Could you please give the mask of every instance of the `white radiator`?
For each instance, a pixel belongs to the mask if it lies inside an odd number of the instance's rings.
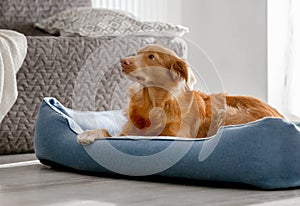
[[[136,16],[145,21],[167,21],[168,19],[168,0],[92,0],[92,3],[93,7],[98,8],[116,9],[120,10],[124,10],[132,13]]]

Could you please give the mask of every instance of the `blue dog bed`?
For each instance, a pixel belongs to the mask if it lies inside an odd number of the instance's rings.
[[[210,138],[200,139],[192,139],[168,137],[120,137],[97,140],[92,144],[84,146],[76,142],[76,135],[86,129],[105,128],[112,134],[117,134],[126,120],[121,111],[89,112],[75,111],[64,107],[54,98],[45,98],[41,105],[35,127],[35,150],[38,160],[49,165],[62,165],[66,167],[86,172],[99,173],[119,174],[133,176],[147,176],[151,175],[213,181],[243,183],[266,189],[276,189],[300,186],[300,123],[294,123],[278,118],[267,118],[247,124],[222,127],[217,134]]]

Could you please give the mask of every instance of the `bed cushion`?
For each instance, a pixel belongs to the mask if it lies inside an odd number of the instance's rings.
[[[101,128],[106,128],[112,133],[118,133],[126,119],[120,110],[97,112],[82,112],[66,108],[54,98],[45,98],[40,107],[35,130],[35,149],[37,157],[42,163],[49,165],[62,165],[73,169],[100,174],[109,173],[133,176],[144,176],[153,175],[193,179],[198,180],[219,181],[243,183],[266,189],[279,189],[300,186],[300,123],[289,122],[283,119],[275,118],[265,118],[261,120],[241,125],[222,127],[217,134],[209,138],[201,139],[189,139],[178,137],[140,137],[136,136],[98,140],[92,144],[84,146],[76,142],[76,135],[86,129]]]
[[[96,37],[108,35],[111,36],[121,35],[150,32],[152,33],[162,34],[160,33],[181,36],[188,32],[187,28],[180,25],[175,25],[170,23],[160,22],[147,22],[141,21],[134,16],[130,13],[122,11],[106,9],[88,8],[75,8],[67,10],[45,19],[41,20],[35,24],[35,26],[48,32],[51,34],[55,34],[63,36],[81,36]]]

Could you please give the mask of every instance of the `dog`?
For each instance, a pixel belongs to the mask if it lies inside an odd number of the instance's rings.
[[[141,48],[136,55],[120,59],[122,71],[127,77],[137,83],[135,86],[129,89],[130,99],[128,107],[125,111],[128,120],[124,126],[119,136],[133,135],[144,136],[174,136],[190,138],[203,138],[211,136],[215,134],[221,126],[241,124],[251,122],[266,117],[284,118],[278,111],[260,100],[249,96],[230,96],[224,93],[214,94],[210,95],[200,91],[193,90],[196,79],[187,61],[179,57],[172,51],[159,45],[151,44]],[[107,130],[101,128],[94,130],[88,130],[77,136],[78,142],[82,144],[89,144],[93,142],[97,139],[111,137]]]

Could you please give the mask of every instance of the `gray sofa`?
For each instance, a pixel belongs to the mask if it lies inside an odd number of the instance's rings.
[[[126,103],[126,90],[125,86],[115,86],[120,84],[127,85],[126,81],[120,72],[119,65],[119,58],[125,55],[135,53],[138,48],[148,43],[159,43],[174,50],[179,55],[183,55],[186,50],[185,43],[172,36],[162,36],[150,35],[115,37],[99,37],[95,38],[79,37],[63,37],[51,36],[46,33],[34,28],[33,23],[42,18],[47,17],[65,9],[82,6],[91,6],[91,2],[86,0],[0,0],[0,29],[11,29],[23,33],[27,36],[28,46],[27,55],[22,66],[17,74],[18,93],[19,93],[17,100],[11,109],[0,124],[0,154],[29,153],[34,151],[34,126],[39,106],[43,98],[47,96],[52,96],[56,98],[63,104],[68,107],[79,110],[100,110],[121,109]]]

